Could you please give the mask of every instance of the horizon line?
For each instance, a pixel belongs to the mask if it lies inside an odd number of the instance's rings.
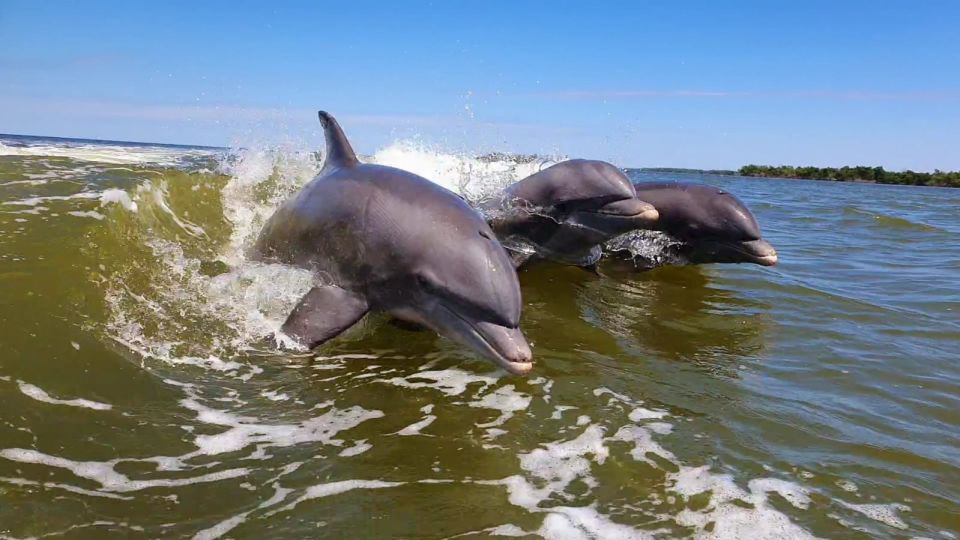
[[[144,145],[221,150],[230,150],[236,147],[228,146],[220,146],[173,143],[111,139],[72,137],[53,135],[19,134],[13,133],[0,133],[0,137],[20,137],[40,139],[51,139],[71,141],[101,143],[114,143]],[[886,171],[898,173],[909,172],[931,174],[938,172],[949,173],[960,172],[934,168],[929,171],[923,171],[910,169],[894,170],[887,169],[881,165],[853,165],[831,166],[799,165],[780,164],[776,165],[766,165],[754,162],[741,165],[740,168],[748,166],[771,167],[785,167],[804,168],[809,167],[821,169],[840,169],[844,167],[853,168],[861,167],[872,168],[881,168]],[[622,169],[627,170],[644,170],[671,169],[675,172],[682,173],[687,170],[692,173],[727,172],[737,173],[740,169],[717,168],[702,168],[667,166],[616,166]],[[521,152],[507,154],[521,155]],[[1,153],[0,157],[5,157]]]

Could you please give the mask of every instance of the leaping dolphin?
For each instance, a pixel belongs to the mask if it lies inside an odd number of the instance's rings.
[[[278,208],[262,229],[254,250],[257,258],[310,269],[316,277],[316,285],[304,296],[283,325],[282,332],[312,348],[340,334],[371,311],[386,312],[402,320],[422,324],[488,358],[510,373],[523,375],[532,369],[531,350],[519,327],[521,300],[519,282],[509,257],[484,219],[455,194],[417,175],[391,167],[360,163],[337,121],[328,112],[318,112],[326,141],[326,160],[319,175]]]
[[[637,198],[634,186],[621,170],[607,162],[577,159],[558,163],[515,183],[482,206],[494,231],[510,252],[517,267],[535,257],[586,267],[594,265],[602,255],[602,245],[613,237],[638,228],[648,227],[657,220],[658,212],[653,206]]]
[[[651,226],[643,228],[664,232],[677,242],[668,247],[672,259],[689,264],[722,263],[751,263],[770,267],[778,262],[777,252],[769,242],[763,239],[758,222],[745,204],[728,192],[714,186],[679,182],[635,183],[637,197],[654,205],[659,213],[659,219]],[[607,252],[612,257],[634,257],[625,250],[610,249],[611,245],[620,244],[617,238],[608,245]],[[643,266],[650,268],[661,263],[648,261]]]

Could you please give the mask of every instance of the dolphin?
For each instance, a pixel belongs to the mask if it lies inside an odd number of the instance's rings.
[[[676,182],[635,183],[636,196],[654,205],[660,217],[649,229],[664,232],[674,241],[668,249],[675,260],[691,264],[718,263],[751,263],[770,267],[778,262],[777,252],[769,242],[763,239],[758,222],[745,204],[731,194],[717,187],[708,185]],[[619,239],[608,244],[607,252],[618,252],[610,247],[619,244]],[[656,261],[648,266],[659,266]]]
[[[420,324],[476,351],[512,374],[524,374],[532,370],[531,350],[519,327],[521,300],[519,282],[510,258],[480,214],[455,194],[421,177],[396,168],[361,163],[333,115],[320,110],[319,117],[326,139],[326,158],[320,174],[279,207],[264,226],[253,249],[253,258],[310,269],[315,276],[315,286],[300,300],[280,330],[310,349],[338,335],[370,312],[384,312],[404,321]]]
[[[607,162],[578,159],[558,163],[513,184],[496,197],[481,205],[493,230],[508,249],[518,267],[532,259],[539,258],[590,268],[600,259],[604,242],[628,231],[649,226],[657,220],[658,212],[653,206],[637,198],[634,186],[621,170]]]

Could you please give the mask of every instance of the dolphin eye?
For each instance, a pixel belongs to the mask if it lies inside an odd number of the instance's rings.
[[[416,280],[418,285],[425,289],[430,289],[431,285],[430,281],[425,275],[421,274],[416,274]]]
[[[481,230],[477,232],[480,236],[489,240],[492,240],[488,233],[486,231],[482,230]]]

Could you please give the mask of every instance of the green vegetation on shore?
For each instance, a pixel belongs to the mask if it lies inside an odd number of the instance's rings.
[[[864,166],[833,168],[746,165],[740,168],[738,173],[743,176],[792,178],[820,180],[845,181],[905,185],[951,187],[960,187],[960,172],[952,172],[936,170],[932,173],[908,171],[899,172],[887,171],[880,167],[868,167]]]

